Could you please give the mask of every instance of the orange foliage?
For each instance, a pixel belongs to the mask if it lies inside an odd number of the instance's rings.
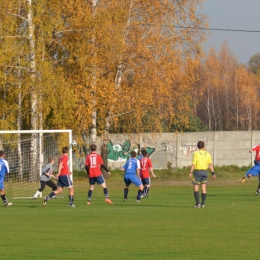
[[[238,64],[228,48],[225,42],[218,55],[216,54],[214,49],[211,49],[206,56],[204,62],[201,62],[198,73],[200,76],[200,80],[194,87],[197,94],[195,97],[194,102],[196,102],[196,116],[200,118],[209,130],[246,130],[257,129],[259,123],[258,112],[260,108],[257,100],[259,96],[259,85],[257,81],[257,77],[244,66]]]

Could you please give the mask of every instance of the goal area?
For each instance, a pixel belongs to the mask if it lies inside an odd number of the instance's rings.
[[[6,174],[5,179],[5,191],[8,199],[31,198],[40,187],[40,177],[42,168],[47,164],[50,158],[54,158],[55,162],[53,166],[54,170],[54,174],[56,174],[58,170],[58,159],[62,152],[62,147],[67,146],[69,150],[70,171],[72,172],[72,130],[20,130],[15,131],[0,131],[0,150],[4,150],[5,158],[9,164],[9,174]],[[47,185],[42,193],[42,196],[46,196],[52,191]]]

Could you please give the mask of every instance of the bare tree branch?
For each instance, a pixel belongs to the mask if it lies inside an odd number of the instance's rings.
[[[30,69],[26,67],[17,66],[5,65],[5,67],[11,68],[20,69],[18,70],[22,69],[30,71]]]
[[[28,37],[23,35],[15,35],[13,36],[0,36],[0,39],[15,38],[27,38],[28,40]]]
[[[69,29],[60,31],[54,33],[55,35],[67,32],[79,32],[87,30],[88,29]]]
[[[7,12],[5,12],[7,11],[2,8],[0,8],[0,10],[1,10],[5,11],[2,13],[5,15],[9,15],[17,17],[27,22],[29,22],[27,21],[29,20],[24,17],[20,15]]]

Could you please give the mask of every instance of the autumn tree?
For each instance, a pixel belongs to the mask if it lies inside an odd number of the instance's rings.
[[[248,71],[246,67],[242,66],[238,66],[236,73],[236,83],[238,91],[237,93],[238,99],[237,123],[238,125],[237,130],[251,130],[258,129],[259,125],[259,116],[260,106],[258,100],[259,100],[258,89],[259,89],[257,80],[256,76],[252,72]]]
[[[89,128],[93,128],[91,113],[96,110],[100,132],[106,129],[107,133],[112,125],[113,130],[122,129],[119,131],[141,131],[145,130],[156,131],[162,129],[162,121],[170,125],[172,120],[185,122],[188,105],[184,105],[189,96],[189,83],[193,80],[192,71],[194,60],[201,50],[200,44],[203,39],[202,31],[196,28],[205,25],[203,17],[196,14],[199,1],[186,1],[181,3],[172,1],[145,1],[108,1],[104,1],[72,2],[64,1],[63,6],[64,16],[66,20],[65,27],[59,32],[55,32],[59,37],[61,45],[65,46],[65,53],[70,53],[65,62],[69,76],[76,86],[77,105],[76,120],[81,124],[78,128],[81,133],[87,133]],[[185,101],[180,104],[174,101],[181,98]]]
[[[18,81],[18,77],[21,85],[21,103],[26,113],[22,111],[23,124],[21,128],[37,129],[48,128],[64,128],[73,118],[72,116],[68,117],[68,113],[62,111],[69,108],[74,109],[69,103],[73,103],[74,94],[63,73],[63,69],[58,56],[58,50],[54,50],[57,38],[53,37],[53,32],[62,22],[60,11],[60,1],[53,0],[48,2],[44,1],[28,1],[8,1],[6,5],[1,5],[1,12],[2,18],[1,29],[4,30],[0,50],[2,54],[0,58],[4,59],[2,72],[6,74],[5,72],[12,69],[13,77]],[[10,46],[10,51],[8,54],[5,46]],[[17,103],[15,98],[12,103]],[[14,125],[12,129],[17,129]],[[18,97],[17,94],[12,97]],[[60,113],[64,115],[56,115]]]
[[[250,58],[248,64],[249,69],[255,74],[257,75],[259,73],[260,69],[260,53],[257,53],[251,57]]]
[[[71,128],[84,139],[84,144],[90,137],[90,142],[95,142],[97,133],[108,135],[110,131],[128,132],[181,130],[189,128],[189,116],[192,109],[192,99],[191,86],[194,81],[194,71],[201,53],[201,44],[204,38],[202,27],[206,26],[205,18],[200,12],[201,0],[188,1],[130,0],[117,1],[113,0],[65,1],[52,0],[48,1],[39,0],[11,1],[1,7],[1,15],[13,21],[17,28],[6,26],[6,35],[16,39],[15,46],[20,55],[15,55],[16,59],[13,74],[20,86],[23,126],[33,129],[50,128]]]
[[[59,20],[62,21],[59,14],[59,1],[37,1],[27,0],[25,1],[8,1],[1,3],[0,13],[1,19],[1,30],[3,33],[1,38],[2,44],[0,47],[0,59],[3,60],[1,74],[5,80],[2,81],[3,89],[11,90],[8,100],[3,99],[3,103],[8,104],[8,111],[4,113],[11,116],[14,120],[8,120],[9,124],[9,129],[42,129],[47,126],[57,128],[62,128],[67,127],[66,117],[73,120],[72,113],[66,113],[61,109],[67,106],[72,112],[73,106],[66,104],[66,100],[72,101],[74,97],[63,75],[63,71],[61,67],[57,66],[57,58],[49,51],[50,45],[53,41],[52,32]],[[31,158],[32,172],[36,171],[37,141],[32,135],[31,148]],[[65,116],[59,121],[55,115],[61,111]],[[31,176],[36,176],[31,174],[28,179],[33,180]],[[51,115],[52,120],[46,120]],[[12,89],[9,87],[11,81]],[[18,151],[19,149],[19,139],[18,141]],[[8,128],[1,125],[4,129]],[[12,105],[14,109],[10,110]]]
[[[125,127],[124,131],[130,130],[139,132],[144,130],[149,131],[160,131],[163,127],[172,125],[177,121],[182,124],[187,120],[186,115],[190,96],[189,89],[190,83],[193,79],[193,74],[192,70],[194,66],[197,54],[200,53],[200,45],[203,38],[200,30],[196,30],[196,28],[204,25],[203,17],[195,15],[198,2],[193,1],[178,3],[171,1],[166,1],[163,3],[159,1],[147,1],[144,3],[139,1],[135,1],[131,10],[131,18],[126,41],[126,47],[128,51],[123,53],[125,61],[123,65],[125,72],[122,81],[123,91],[130,85],[129,91],[132,95],[125,95],[126,106],[120,108],[124,111],[133,111],[130,116],[135,119],[132,122],[128,120],[129,114],[122,113],[121,121],[126,121],[120,124],[126,126],[131,124],[131,127]],[[137,97],[133,100],[127,100],[127,97]],[[194,29],[188,29],[190,25]],[[177,102],[181,99],[185,102]]]
[[[249,130],[256,129],[259,121],[258,115],[259,111],[259,106],[256,101],[259,96],[259,88],[256,76],[244,66],[238,64],[236,59],[232,54],[225,42],[217,55],[213,48],[208,52],[205,58],[200,64],[198,72],[198,80],[194,86],[194,91],[198,94],[194,96],[194,102],[196,105],[196,115],[202,120],[209,130],[224,130],[228,131],[235,130]]]

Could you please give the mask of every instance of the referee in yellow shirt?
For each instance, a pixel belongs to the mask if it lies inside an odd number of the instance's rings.
[[[189,178],[193,180],[192,181],[194,191],[194,195],[196,203],[194,207],[195,208],[204,208],[207,193],[206,190],[206,186],[208,175],[208,168],[210,168],[212,175],[212,179],[215,179],[216,177],[214,172],[214,168],[213,168],[211,155],[206,151],[205,150],[204,143],[203,141],[199,141],[197,145],[199,149],[199,150],[193,153],[193,158],[191,167],[189,175]],[[202,200],[200,205],[199,194],[199,187],[201,184],[202,194]],[[192,174],[194,170],[193,179]]]

